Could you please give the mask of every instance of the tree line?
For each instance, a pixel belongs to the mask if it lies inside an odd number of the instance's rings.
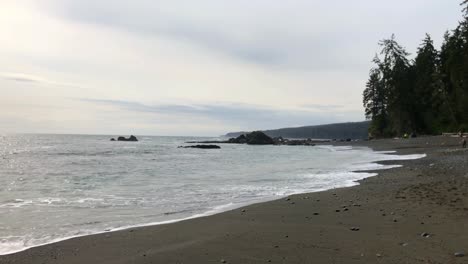
[[[366,118],[372,121],[368,132],[373,137],[381,137],[400,136],[407,133],[426,134],[439,134],[443,132],[455,132],[468,130],[468,0],[462,3],[464,15],[458,26],[454,29],[445,33],[442,45],[439,50],[435,48],[431,36],[427,34],[418,48],[414,59],[409,59],[409,54],[396,40],[394,35],[379,42],[382,51],[373,58],[374,65],[370,72],[363,95],[363,100]]]

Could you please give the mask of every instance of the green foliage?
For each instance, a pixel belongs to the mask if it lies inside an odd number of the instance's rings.
[[[461,4],[464,8],[464,19],[455,30],[446,33],[440,52],[435,48],[431,38],[427,33],[418,49],[415,59],[411,61],[407,59],[409,55],[405,50],[395,39],[394,35],[379,42],[382,49],[380,53],[381,59],[377,55],[373,61],[375,65],[370,72],[369,78],[363,96],[366,118],[371,120],[369,131],[374,137],[400,136],[406,133],[433,134],[450,131],[455,132],[468,127],[468,0],[466,0]]]

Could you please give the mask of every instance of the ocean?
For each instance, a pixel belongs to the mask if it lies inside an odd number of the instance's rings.
[[[356,185],[356,181],[377,174],[354,171],[388,169],[398,165],[380,165],[374,162],[385,160],[417,159],[425,155],[394,155],[390,152],[377,152],[365,147],[303,146],[257,146],[230,144],[221,144],[221,149],[185,149],[177,147],[190,140],[213,140],[213,138],[139,136],[139,142],[110,142],[110,138],[116,136],[70,135],[0,135],[0,255],[21,251],[25,249],[74,237],[111,231],[133,227],[166,223],[212,214],[240,207],[244,205],[280,198],[292,194],[311,192]]]

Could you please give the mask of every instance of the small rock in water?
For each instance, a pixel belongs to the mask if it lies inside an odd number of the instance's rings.
[[[458,257],[463,257],[466,255],[462,252],[457,252],[453,254],[455,255],[453,256]]]

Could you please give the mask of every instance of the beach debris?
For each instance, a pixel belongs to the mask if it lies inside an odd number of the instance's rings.
[[[424,232],[422,234],[421,232],[421,237],[428,238],[432,235],[428,234],[430,233]]]
[[[358,231],[361,229],[358,227],[351,227],[350,230],[353,231]]]
[[[454,255],[456,257],[463,257],[466,255],[462,252],[455,252]]]

